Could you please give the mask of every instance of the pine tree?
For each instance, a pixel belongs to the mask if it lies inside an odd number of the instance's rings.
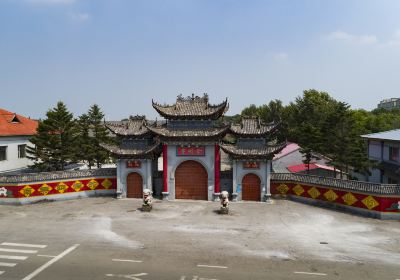
[[[75,147],[75,161],[81,161],[86,162],[90,170],[95,163],[95,155],[93,143],[91,135],[91,125],[90,120],[87,114],[82,114],[79,118],[76,123],[76,128]]]
[[[72,113],[69,112],[66,106],[63,102],[58,102],[55,108],[48,111],[44,120],[39,122],[37,133],[30,140],[36,147],[27,147],[27,157],[35,161],[33,167],[43,171],[60,170],[64,170],[65,166],[73,162],[74,154],[74,122]]]
[[[100,143],[109,143],[110,139],[107,128],[103,124],[104,115],[101,111],[99,105],[95,104],[90,107],[88,114],[88,119],[90,124],[91,132],[91,143],[92,147],[91,147],[95,162],[98,168],[103,164],[109,159],[109,153],[105,149],[100,146]]]

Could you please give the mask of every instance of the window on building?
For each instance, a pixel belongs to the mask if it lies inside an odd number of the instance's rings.
[[[0,146],[0,161],[4,161],[7,160],[7,146]]]
[[[25,158],[26,156],[26,144],[22,144],[24,145],[18,145],[18,158]]]
[[[394,179],[395,178],[388,177],[388,184],[398,184],[398,180]]]
[[[399,159],[399,148],[397,147],[389,147],[389,160],[394,161],[398,161]]]
[[[12,118],[11,123],[20,123],[20,121],[18,117],[14,114],[13,119]]]

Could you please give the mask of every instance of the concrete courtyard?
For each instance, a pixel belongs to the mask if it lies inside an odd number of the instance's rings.
[[[400,279],[400,223],[396,221],[384,221],[360,217],[283,200],[275,200],[273,204],[244,202],[231,204],[231,213],[227,215],[217,215],[218,203],[203,201],[185,201],[181,200],[166,202],[156,201],[152,213],[140,212],[141,199],[117,199],[102,197],[53,202],[48,202],[22,206],[0,206],[0,279],[144,279],[204,280],[209,279],[353,279]]]

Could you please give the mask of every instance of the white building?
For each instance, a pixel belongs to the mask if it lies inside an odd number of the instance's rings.
[[[0,110],[0,173],[9,172],[16,172],[25,169],[32,163],[26,156],[26,147],[30,144],[29,140],[32,135],[36,134],[38,123],[38,121],[1,109]]]
[[[372,168],[371,172],[371,176],[368,176],[367,181],[377,183],[381,183],[396,184],[400,183],[400,136],[400,129],[393,130],[365,135],[361,136],[368,141],[368,157],[377,163],[376,167]]]

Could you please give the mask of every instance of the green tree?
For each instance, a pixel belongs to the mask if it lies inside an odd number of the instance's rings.
[[[305,158],[303,162],[308,165],[308,170],[311,161],[314,157],[313,152],[323,153],[326,152],[325,129],[326,120],[330,113],[334,110],[335,100],[330,97],[328,93],[314,90],[305,90],[302,97],[296,98],[295,102],[289,105],[287,123],[288,121],[288,130],[289,140],[297,143],[302,147],[301,151]]]
[[[94,160],[98,168],[103,164],[107,162],[109,158],[109,153],[105,149],[100,146],[100,143],[109,143],[110,139],[107,128],[104,125],[104,115],[97,104],[93,104],[90,108],[87,114],[90,126],[91,132],[91,137],[92,153],[94,157]]]
[[[90,170],[95,163],[95,151],[91,135],[91,125],[90,120],[87,114],[82,114],[79,118],[76,123],[76,133],[75,140],[75,161],[82,161],[86,163]]]
[[[63,102],[58,102],[57,105],[46,113],[46,119],[39,121],[37,133],[30,140],[36,147],[27,147],[27,157],[34,161],[33,167],[43,171],[60,170],[64,170],[65,166],[73,162],[74,156],[74,123],[73,114],[69,112],[66,106]]]

